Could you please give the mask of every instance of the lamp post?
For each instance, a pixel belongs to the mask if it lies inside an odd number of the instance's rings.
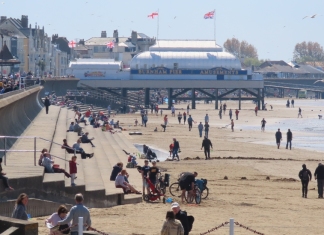
[[[37,67],[37,62],[36,55],[34,61],[35,59],[35,66],[34,70],[35,68],[34,75],[36,79],[37,76],[37,69],[36,71]]]
[[[50,57],[50,69],[49,74],[51,78],[52,73],[51,72],[51,67],[52,59]]]

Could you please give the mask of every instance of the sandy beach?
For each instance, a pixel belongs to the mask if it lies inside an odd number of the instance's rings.
[[[134,119],[142,120],[139,114],[118,115],[114,119],[120,121],[120,125],[128,130],[122,133],[132,142],[144,144],[167,151],[174,136],[180,142],[181,152],[179,162],[158,162],[159,166],[171,175],[171,183],[176,181],[178,174],[184,171],[198,171],[198,178],[207,178],[210,196],[199,205],[191,204],[181,204],[181,208],[196,218],[191,235],[200,234],[233,218],[240,223],[264,234],[308,234],[312,235],[324,233],[324,228],[321,224],[323,211],[322,207],[324,200],[318,199],[316,182],[313,178],[309,185],[308,199],[302,198],[301,185],[298,176],[302,164],[306,164],[313,174],[319,162],[324,160],[323,152],[304,147],[305,141],[319,141],[323,139],[321,132],[303,131],[303,122],[315,123],[318,128],[322,128],[321,120],[317,117],[324,112],[324,101],[306,100],[295,100],[295,108],[285,108],[286,99],[266,99],[268,111],[259,111],[255,117],[254,109],[255,105],[250,102],[242,102],[242,109],[239,114],[239,120],[235,120],[234,114],[235,132],[231,131],[229,124],[228,110],[232,107],[233,113],[238,106],[238,102],[227,101],[227,109],[221,120],[218,116],[218,110],[214,110],[214,104],[197,104],[196,110],[189,110],[196,123],[190,132],[187,125],[179,124],[177,117],[171,117],[171,110],[163,110],[163,116],[149,113],[147,127],[134,126]],[[92,227],[110,234],[131,235],[139,234],[152,235],[159,234],[165,217],[166,211],[170,209],[170,204],[159,202],[144,203],[120,206],[104,209],[91,208]],[[210,117],[210,126],[209,137],[215,149],[211,152],[211,160],[205,161],[197,126],[199,122],[204,120],[206,112]],[[286,150],[286,133],[289,127],[293,133],[293,150]],[[277,128],[281,128],[283,139],[281,148],[277,149],[275,142],[275,132]],[[40,234],[49,234],[43,222],[46,217],[32,219],[39,222]],[[169,118],[169,123],[165,132],[160,131],[165,113]],[[230,229],[226,226],[209,234],[228,234]],[[176,105],[176,115],[185,111],[187,103]],[[236,225],[234,234],[253,234]],[[265,132],[261,132],[261,121],[263,117],[267,122]],[[297,119],[298,109],[301,105],[303,117],[302,121]],[[141,131],[143,135],[128,135],[128,131]],[[159,132],[153,131],[156,126]],[[166,108],[166,104],[158,107]],[[228,176],[228,180],[224,180],[224,176]],[[274,106],[270,111],[270,104]],[[190,160],[197,157],[201,159]],[[167,197],[171,196],[167,191]]]

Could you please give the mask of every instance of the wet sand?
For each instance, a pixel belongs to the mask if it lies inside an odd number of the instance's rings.
[[[149,113],[147,127],[134,126],[134,118],[140,119],[140,114],[131,114],[116,116],[114,120],[119,120],[122,126],[128,130],[123,133],[134,143],[139,143],[167,150],[174,136],[179,141],[181,149],[180,162],[159,162],[159,166],[171,174],[171,183],[175,181],[179,173],[185,171],[198,171],[198,178],[207,178],[210,196],[199,205],[181,204],[181,208],[196,218],[191,234],[200,234],[232,218],[240,223],[265,234],[319,234],[324,233],[324,228],[321,223],[323,200],[317,198],[317,190],[316,183],[313,179],[309,185],[308,199],[302,199],[301,184],[298,178],[298,173],[304,162],[313,174],[320,160],[324,160],[323,152],[294,148],[290,150],[285,149],[286,132],[289,127],[296,137],[299,133],[294,131],[294,127],[287,124],[282,130],[283,140],[281,148],[278,150],[275,144],[275,132],[266,130],[264,133],[259,130],[247,128],[247,125],[261,127],[261,119],[265,118],[268,124],[274,124],[284,119],[297,119],[299,100],[295,100],[295,108],[285,108],[286,99],[282,99],[282,106],[279,99],[267,101],[269,110],[271,102],[277,103],[272,111],[260,111],[256,117],[254,111],[254,105],[250,102],[242,102],[242,109],[239,115],[239,120],[235,121],[235,131],[231,132],[230,127],[222,128],[231,123],[228,114],[228,108],[238,108],[238,102],[227,102],[227,110],[221,121],[218,116],[218,111],[214,109],[214,104],[197,104],[197,110],[189,110],[193,118],[198,123],[193,126],[192,131],[188,131],[188,125],[178,124],[177,117],[171,117],[171,110],[165,110],[162,117]],[[94,228],[108,233],[119,234],[159,234],[166,212],[170,208],[170,204],[142,202],[134,205],[127,205],[104,209],[91,208],[91,214]],[[210,128],[209,137],[215,149],[211,153],[212,160],[205,161],[201,147],[202,138],[199,137],[197,125],[202,120],[207,112],[210,117]],[[316,118],[320,111],[310,111],[321,108],[317,106],[303,107],[303,118]],[[169,122],[166,132],[161,132],[164,114],[168,114]],[[40,234],[48,234],[41,217],[33,219],[40,221]],[[234,234],[249,234],[252,233],[236,226]],[[176,105],[176,113],[185,111],[187,103]],[[217,231],[210,234],[228,234],[228,226]],[[128,135],[128,131],[141,131],[143,135],[132,136]],[[199,157],[199,160],[183,160],[186,158],[193,159]],[[156,126],[159,132],[153,131]],[[224,176],[228,176],[228,180],[224,180]],[[270,180],[265,179],[270,176]]]

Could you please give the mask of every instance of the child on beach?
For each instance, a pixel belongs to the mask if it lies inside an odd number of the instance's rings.
[[[139,125],[138,124],[138,120],[136,118],[135,120],[135,126]]]
[[[71,186],[76,186],[76,183],[75,185],[74,181],[77,177],[76,178],[77,168],[76,162],[77,156],[72,156],[71,161],[69,161],[69,167],[71,178]]]

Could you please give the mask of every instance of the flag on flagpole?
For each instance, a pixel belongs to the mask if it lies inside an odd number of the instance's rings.
[[[147,16],[150,18],[154,19],[155,16],[158,16],[158,12],[154,12],[149,15]]]
[[[72,42],[71,40],[68,45],[71,49],[72,48],[76,47],[76,42],[72,40]]]
[[[114,41],[109,42],[107,44],[107,48],[108,48],[112,49],[114,46]]]
[[[210,12],[209,12],[204,15],[204,19],[213,19],[214,18],[215,10]]]

